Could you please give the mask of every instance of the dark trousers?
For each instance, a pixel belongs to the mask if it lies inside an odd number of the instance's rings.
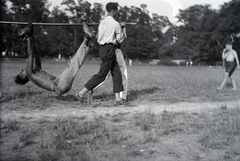
[[[113,83],[113,93],[118,93],[122,91],[123,91],[122,78],[121,72],[118,65],[116,58],[115,51],[115,46],[111,44],[107,44],[109,45],[102,45],[100,48],[99,55],[102,62],[100,66],[100,69],[97,75],[96,73],[85,85],[85,86],[88,90],[92,90],[97,86],[104,81],[109,71],[111,71]]]

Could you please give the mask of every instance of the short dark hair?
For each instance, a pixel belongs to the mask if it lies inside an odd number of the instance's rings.
[[[234,43],[231,41],[226,41],[225,45],[232,45]]]
[[[107,2],[106,8],[107,12],[109,12],[113,10],[118,10],[118,3],[113,2],[109,2],[108,4]]]
[[[28,81],[29,83],[29,79],[26,77],[24,77],[24,78],[19,75],[18,74],[15,78],[15,82],[16,84],[25,85]]]

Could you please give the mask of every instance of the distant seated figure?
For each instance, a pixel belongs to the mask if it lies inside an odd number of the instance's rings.
[[[84,39],[80,46],[75,54],[69,62],[68,65],[64,71],[58,76],[54,76],[41,69],[41,62],[39,52],[35,43],[33,34],[34,32],[32,24],[31,24],[26,28],[20,30],[19,35],[22,38],[26,38],[27,40],[28,63],[26,69],[22,69],[20,73],[15,77],[15,83],[22,85],[26,84],[30,80],[31,81],[38,86],[49,91],[53,91],[59,96],[69,91],[71,88],[76,75],[83,63],[87,54],[89,49],[88,44],[89,46],[89,42],[93,37],[94,36],[92,32],[89,28],[86,23],[83,23],[83,28],[85,35]]]

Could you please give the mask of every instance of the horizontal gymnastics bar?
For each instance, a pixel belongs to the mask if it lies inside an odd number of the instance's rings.
[[[35,22],[31,23],[35,26],[81,26],[84,24],[82,23],[33,23]],[[28,25],[28,22],[18,22],[4,21],[0,21],[0,24],[7,24],[22,25]],[[95,26],[99,25],[99,23],[87,23],[88,26]],[[136,23],[129,22],[131,23],[126,22],[126,25],[136,25]]]

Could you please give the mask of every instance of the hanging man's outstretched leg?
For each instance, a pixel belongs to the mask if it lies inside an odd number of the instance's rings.
[[[86,23],[83,23],[83,27],[85,34],[85,36],[83,41],[75,54],[69,62],[67,68],[59,75],[55,81],[55,84],[60,88],[61,94],[68,92],[71,88],[74,80],[77,74],[77,73],[85,60],[86,56],[88,52],[89,46],[88,48],[89,42],[93,37],[94,35]]]

